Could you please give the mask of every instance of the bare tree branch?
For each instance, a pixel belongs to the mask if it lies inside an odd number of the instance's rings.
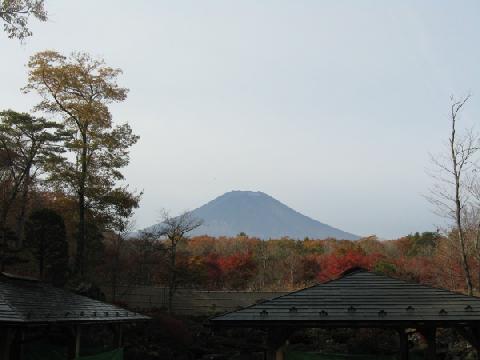
[[[476,166],[476,158],[479,148],[479,137],[472,130],[468,130],[462,135],[457,134],[457,123],[461,111],[470,98],[470,94],[459,101],[451,97],[450,115],[451,129],[448,141],[448,159],[445,155],[435,156],[430,155],[430,159],[436,170],[429,174],[435,182],[426,198],[434,207],[435,213],[450,219],[454,221],[454,232],[458,241],[468,294],[473,295],[473,289],[471,271],[467,256],[467,233],[465,229],[465,220],[466,214],[472,206],[471,185],[472,179]]]
[[[203,220],[194,217],[191,212],[186,211],[177,216],[172,216],[165,210],[163,210],[161,215],[162,221],[157,231],[158,236],[166,237],[169,243],[169,273],[168,286],[169,290],[168,299],[168,309],[169,313],[173,313],[173,296],[177,287],[177,266],[176,262],[177,252],[177,247],[180,242],[186,239],[186,235],[203,224]]]

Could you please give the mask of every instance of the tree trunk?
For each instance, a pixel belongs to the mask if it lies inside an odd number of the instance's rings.
[[[292,290],[294,287],[294,265],[292,264],[290,264],[290,284]]]
[[[79,197],[78,209],[79,211],[79,223],[77,243],[76,256],[76,271],[78,275],[83,278],[85,274],[85,253],[86,231],[86,207],[85,194],[87,174],[87,138],[86,133],[82,133],[82,138],[83,144],[81,156],[81,172],[78,195]]]
[[[4,200],[1,213],[0,220],[0,225],[2,228],[6,227],[8,216],[11,208],[20,190],[21,185],[26,181],[27,174],[30,175],[30,166],[28,166],[22,174],[18,178],[14,178],[13,185],[11,192],[9,196],[4,196]]]
[[[469,267],[465,243],[465,236],[461,222],[461,218],[458,214],[458,208],[457,211],[457,226],[458,230],[457,230],[460,241],[461,247],[461,252],[462,262],[468,294],[471,296],[473,295],[473,286],[471,277],[470,266]],[[459,202],[456,203],[459,204]]]
[[[46,243],[44,242],[48,241],[45,237],[45,229],[42,225],[42,233],[40,236],[39,252],[38,256],[39,274],[40,279],[43,280],[44,278],[44,264],[46,248]]]
[[[7,242],[7,220],[9,209],[9,203],[7,200],[3,205],[0,216],[0,252],[1,250],[0,259],[0,271],[5,271],[4,266],[5,266],[4,262],[6,255],[8,243]]]
[[[8,200],[4,205],[1,212],[0,221],[0,272],[4,272],[6,269],[6,260],[8,256],[8,250],[9,246],[7,237],[8,235],[7,220],[10,204]]]
[[[262,290],[266,289],[265,288],[266,280],[267,262],[267,258],[266,253],[263,258],[263,265],[262,282]]]
[[[456,115],[452,115],[452,126],[450,142],[451,157],[452,163],[453,173],[455,180],[455,217],[458,235],[461,247],[461,252],[462,264],[464,272],[467,289],[470,296],[473,295],[473,289],[470,270],[466,251],[465,240],[465,235],[463,230],[462,217],[462,207],[460,191],[461,183],[461,177],[462,165],[458,163],[458,159],[457,158],[458,154],[455,149],[456,141],[455,137],[456,133],[455,125],[456,119]]]
[[[172,239],[171,242],[170,270],[168,296],[168,313],[171,314],[173,313],[173,298],[175,290],[176,284],[176,240]]]
[[[21,206],[20,212],[17,218],[16,230],[17,242],[17,247],[18,249],[22,248],[25,237],[25,227],[27,208],[28,199],[31,179],[30,171],[26,174],[22,195]]]
[[[477,282],[478,288],[476,289],[480,289],[480,221],[477,225],[476,234],[475,248],[478,266],[477,267],[478,284]]]
[[[113,265],[111,281],[112,291],[112,300],[115,301],[116,299],[117,286],[118,282],[118,277],[120,257],[120,253],[121,241],[122,241],[120,233],[119,233],[117,237],[117,241],[114,258],[113,261]]]

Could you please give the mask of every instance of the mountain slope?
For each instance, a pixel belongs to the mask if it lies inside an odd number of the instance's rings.
[[[190,235],[235,236],[241,232],[264,239],[287,236],[291,238],[302,239],[306,237],[320,239],[331,237],[342,239],[355,240],[359,237],[327,225],[303,215],[263,192],[239,191],[231,191],[192,211],[192,215],[203,220],[205,224],[190,233]]]

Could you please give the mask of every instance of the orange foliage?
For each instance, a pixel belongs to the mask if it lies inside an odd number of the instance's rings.
[[[183,244],[178,254],[178,273],[182,286],[214,290],[219,289],[246,290],[290,290],[334,279],[350,267],[361,267],[403,279],[464,292],[463,274],[459,256],[454,256],[448,239],[427,233],[404,237],[398,240],[382,241],[372,236],[358,241],[316,240],[308,239],[301,241],[286,238],[266,241],[245,236],[215,238],[207,236],[194,237]],[[159,285],[165,285],[166,274],[168,270],[161,258],[167,254],[164,252],[147,253],[139,240],[132,240],[127,248],[128,253],[121,256],[122,268],[130,270],[131,280],[145,279],[145,283],[152,281]],[[479,268],[478,260],[471,258],[471,268]],[[477,276],[474,281],[480,286],[480,280]],[[106,253],[111,256],[114,252],[107,249]]]

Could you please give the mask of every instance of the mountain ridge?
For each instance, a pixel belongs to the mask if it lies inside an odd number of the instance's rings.
[[[250,236],[266,239],[275,239],[286,237],[297,239],[311,238],[316,239],[334,238],[348,240],[358,240],[358,236],[323,223],[300,213],[267,194],[259,191],[247,191],[235,190],[223,194],[201,206],[191,211],[192,216],[203,220],[205,222],[200,227],[192,231],[189,236],[207,235],[216,237],[223,236],[235,236],[242,232]],[[152,227],[162,225],[158,224]]]

